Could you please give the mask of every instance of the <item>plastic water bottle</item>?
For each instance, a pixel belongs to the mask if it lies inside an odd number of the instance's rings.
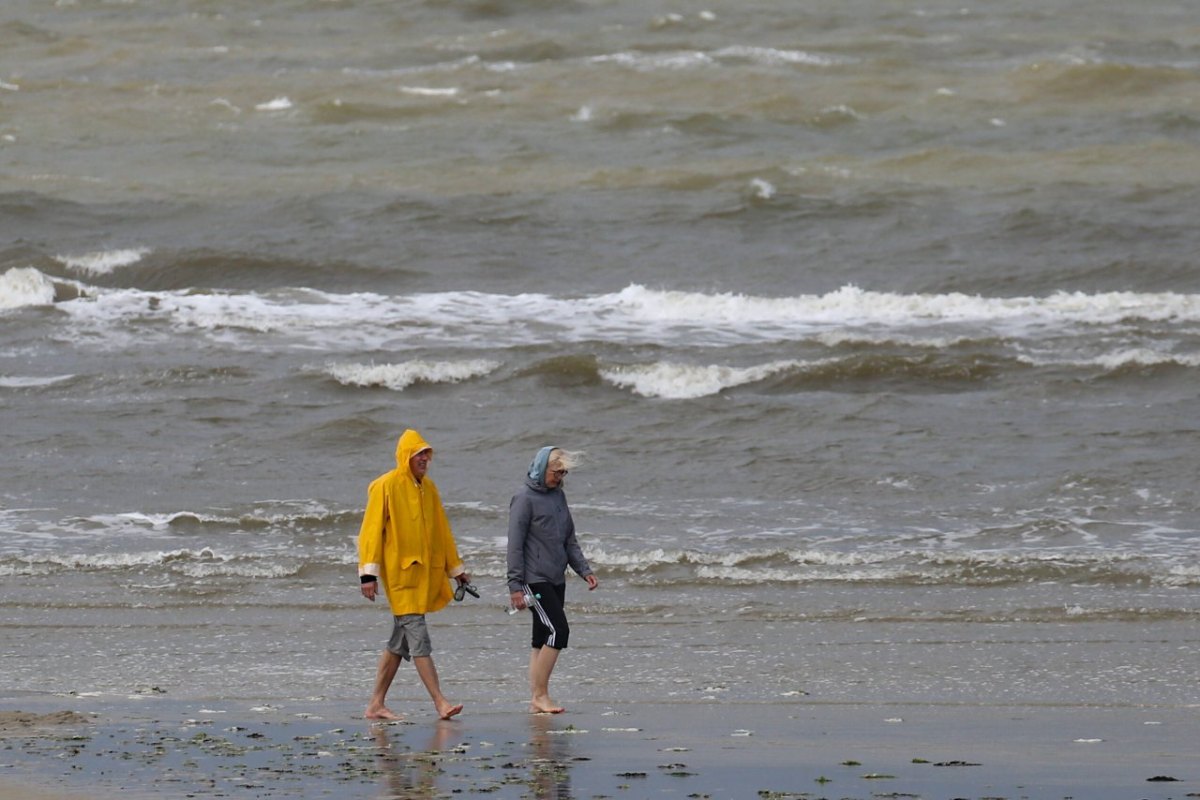
[[[540,599],[540,594],[532,595],[528,593],[524,593],[524,600],[527,608],[532,607],[536,599]],[[512,615],[517,613],[521,610],[511,605],[505,608],[507,614]]]

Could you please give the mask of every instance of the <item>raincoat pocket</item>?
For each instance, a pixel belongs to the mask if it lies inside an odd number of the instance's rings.
[[[396,577],[395,584],[397,588],[414,588],[421,584],[425,571],[420,559],[414,556],[405,556],[400,559],[400,568]]]

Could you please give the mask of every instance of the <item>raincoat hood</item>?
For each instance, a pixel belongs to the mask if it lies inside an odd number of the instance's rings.
[[[396,450],[397,468],[411,479],[413,478],[410,465],[410,460],[416,453],[427,449],[432,451],[431,447],[418,432],[412,429],[406,429],[400,437],[397,444]]]
[[[543,447],[538,451],[530,465],[526,475],[530,483],[536,488],[546,489],[545,476],[548,466],[551,452],[557,448],[551,445]]]

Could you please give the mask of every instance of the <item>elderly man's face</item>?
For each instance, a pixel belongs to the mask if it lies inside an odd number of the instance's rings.
[[[415,479],[419,481],[423,479],[427,471],[429,463],[432,457],[432,450],[426,449],[413,455],[410,459],[410,470]]]

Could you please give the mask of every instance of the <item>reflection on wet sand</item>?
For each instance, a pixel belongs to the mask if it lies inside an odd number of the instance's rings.
[[[426,740],[421,740],[424,731],[410,724],[393,722],[372,724],[369,734],[376,747],[374,769],[380,777],[380,796],[392,800],[424,800],[466,791],[487,793],[514,786],[528,787],[520,796],[537,800],[572,800],[571,771],[574,762],[586,759],[573,755],[574,729],[561,717],[549,714],[529,714],[527,742],[518,735],[496,750],[494,743],[470,741],[470,732],[458,721],[438,721]],[[519,734],[520,716],[512,716],[513,734]],[[472,746],[479,746],[479,755],[467,755]]]
[[[530,740],[529,745],[532,754],[529,762],[531,781],[537,800],[571,800],[570,770],[571,760],[568,741],[571,737],[561,734],[563,724],[560,717],[549,714],[529,714]]]
[[[451,723],[440,721],[434,725],[427,745],[420,751],[396,752],[393,748],[393,738],[392,725],[387,723],[371,725],[371,735],[377,747],[378,764],[386,789],[386,797],[396,800],[417,800],[435,796],[438,790],[438,779],[443,771],[440,764],[442,751],[446,748],[454,731]],[[396,745],[400,744],[401,738],[395,735]]]

